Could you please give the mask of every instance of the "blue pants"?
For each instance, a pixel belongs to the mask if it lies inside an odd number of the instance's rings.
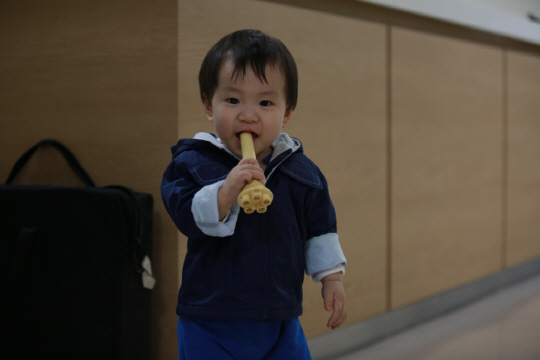
[[[279,360],[311,360],[311,358],[304,333],[298,318],[291,319],[281,322],[265,322],[230,320],[209,320],[185,317],[180,317],[178,323],[178,344],[180,360],[220,359],[235,360],[251,360],[274,359]]]

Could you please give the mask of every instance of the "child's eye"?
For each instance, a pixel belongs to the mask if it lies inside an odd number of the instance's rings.
[[[268,100],[263,100],[265,101],[261,101],[260,104],[261,106],[266,107],[271,105],[272,103],[272,102]]]
[[[238,104],[239,102],[239,100],[235,98],[229,98],[225,100],[230,104]]]

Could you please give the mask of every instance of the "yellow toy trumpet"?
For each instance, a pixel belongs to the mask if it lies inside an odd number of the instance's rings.
[[[263,213],[266,212],[268,206],[272,203],[273,197],[273,193],[267,187],[257,180],[253,180],[251,183],[246,185],[238,196],[237,200],[239,204],[244,210],[246,214],[252,214],[255,210],[259,213]],[[240,138],[243,158],[251,158],[256,159],[252,134],[248,132],[240,133]]]

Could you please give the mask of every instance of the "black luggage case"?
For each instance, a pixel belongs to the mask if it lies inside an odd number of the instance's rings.
[[[143,287],[141,262],[151,251],[153,200],[150,194],[136,193],[125,187],[96,187],[71,153],[61,144],[52,140],[44,140],[24,154],[14,168],[5,185],[0,185],[0,336],[0,359],[59,359],[100,359],[147,360],[149,356],[150,316],[150,302],[151,290]],[[43,145],[51,145],[60,150],[72,168],[88,186],[84,187],[38,186],[8,185],[37,148]]]

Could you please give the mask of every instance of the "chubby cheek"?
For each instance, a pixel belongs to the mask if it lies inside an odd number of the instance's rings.
[[[240,138],[235,136],[229,139],[229,144],[227,144],[229,149],[236,155],[240,157],[242,157],[242,153],[241,144]]]
[[[215,118],[214,119],[214,126],[219,137],[224,140],[230,137],[232,133],[232,124],[228,121],[226,117],[220,116]]]
[[[284,126],[282,122],[280,121],[275,121],[270,131],[276,138],[283,130]]]
[[[230,150],[236,155],[240,157],[241,157],[242,153],[241,152],[241,146],[240,139],[232,132],[230,127],[228,127],[224,129],[221,129],[222,131],[216,128],[217,134],[226,147]]]

